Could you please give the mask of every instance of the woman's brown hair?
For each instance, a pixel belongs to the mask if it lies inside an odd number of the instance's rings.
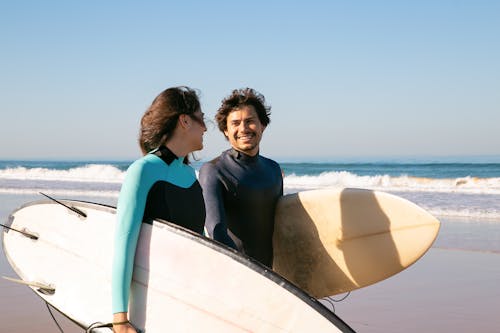
[[[151,151],[165,144],[165,143],[172,134],[177,124],[178,119],[181,114],[191,115],[201,109],[199,99],[196,91],[188,87],[182,86],[166,89],[155,98],[150,106],[141,119],[141,125],[139,137],[139,143],[142,153],[145,155]]]

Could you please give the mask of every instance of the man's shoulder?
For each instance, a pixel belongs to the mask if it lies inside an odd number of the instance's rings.
[[[218,156],[202,164],[202,165],[200,168],[200,173],[204,173],[209,172],[211,173],[216,171],[219,168],[218,165],[220,162],[222,155],[222,154]]]
[[[264,156],[262,155],[260,155],[261,159],[261,161],[271,166],[276,168],[280,168],[280,167],[279,163],[272,159]]]
[[[224,151],[218,156],[202,164],[201,168],[211,168],[216,167],[222,163],[224,163],[224,161],[228,159],[228,156],[229,150],[225,150],[227,151]]]

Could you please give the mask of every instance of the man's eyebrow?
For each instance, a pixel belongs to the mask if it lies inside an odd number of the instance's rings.
[[[244,121],[253,120],[258,117],[251,115],[253,116],[244,117],[246,118],[241,118],[230,120],[231,123],[234,123]]]

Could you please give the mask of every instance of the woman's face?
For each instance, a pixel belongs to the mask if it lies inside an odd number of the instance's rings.
[[[201,150],[203,147],[203,136],[207,129],[204,119],[204,113],[199,110],[194,113],[188,116],[192,119],[192,124],[189,129],[190,137],[192,144],[192,151]]]

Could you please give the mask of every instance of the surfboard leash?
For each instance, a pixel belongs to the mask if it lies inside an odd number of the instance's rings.
[[[108,323],[96,322],[92,324],[84,331],[87,333],[92,333],[93,330],[99,328],[109,328],[112,332],[113,330],[113,323]],[[137,333],[143,333],[143,331],[139,329],[134,325],[131,323],[127,321],[128,325],[129,324],[133,326]]]
[[[351,292],[349,290],[342,298],[338,299],[333,298],[333,296],[326,297],[320,300],[323,300],[328,303],[332,306],[332,312],[335,313],[335,304],[333,303],[338,303],[344,301],[349,296]]]
[[[113,332],[113,323],[109,323],[95,322],[90,325],[86,328],[85,329],[85,333],[92,333],[94,329],[103,328],[109,328],[111,332],[112,330]],[[47,308],[52,319],[58,328],[61,333],[64,333],[64,331],[59,323],[55,317],[51,309],[51,305],[47,302],[45,302]],[[139,333],[143,333],[142,331],[138,329],[133,325],[136,330]]]
[[[61,333],[65,333],[64,332],[60,325],[56,319],[54,315],[51,310],[48,302],[45,302],[47,308],[51,317]]]
[[[88,326],[85,330],[86,333],[92,333],[93,330],[99,328],[110,328],[111,332],[113,329],[113,324],[112,323],[108,323],[96,322]]]
[[[101,328],[108,328],[112,331],[113,324],[109,323],[95,322],[87,327],[86,329],[85,327],[85,333],[92,333],[94,329]],[[47,308],[52,319],[58,328],[61,333],[64,333],[64,331],[52,312],[50,304],[47,302],[45,302]],[[136,331],[140,333],[139,329]]]

